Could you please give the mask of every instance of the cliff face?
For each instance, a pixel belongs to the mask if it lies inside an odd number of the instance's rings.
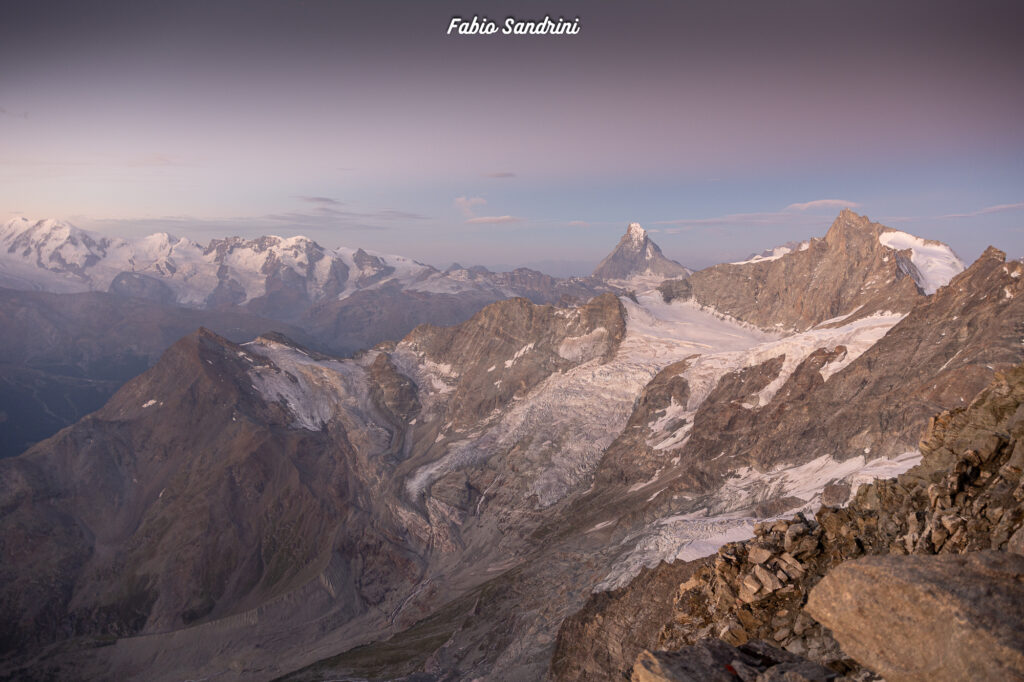
[[[864,316],[883,311],[906,312],[922,297],[924,290],[917,282],[928,286],[927,280],[915,276],[920,270],[913,262],[915,254],[901,242],[885,239],[887,234],[902,234],[845,209],[838,216],[823,239],[812,239],[799,249],[771,259],[753,259],[744,263],[722,264],[696,272],[690,278],[693,298],[699,303],[760,327],[804,330],[835,317],[854,314]]]
[[[1024,539],[1024,371],[1024,364],[999,375],[969,406],[941,413],[932,420],[920,444],[922,463],[899,477],[862,486],[848,507],[822,507],[813,519],[806,516],[758,524],[754,540],[724,545],[711,562],[689,567],[663,565],[615,593],[594,595],[584,609],[563,624],[550,670],[553,679],[615,679],[629,672],[641,648],[670,651],[715,637],[737,646],[759,639],[822,664],[852,680],[867,662],[880,666],[902,657],[899,651],[876,652],[856,634],[875,627],[874,643],[905,640],[905,634],[882,631],[897,624],[883,620],[859,624],[830,606],[834,602],[824,592],[815,600],[812,590],[836,567],[856,558],[883,554],[898,562],[899,555],[972,555],[980,551],[1022,552]],[[998,649],[1016,654],[993,654],[1012,675],[1024,675],[1024,668],[1013,666],[1024,652],[1024,642],[1007,644],[1003,635]],[[914,660],[928,657],[918,651],[901,659],[911,673],[877,669],[893,679],[928,679],[912,671],[926,669],[928,662],[915,666]],[[665,583],[696,568],[692,578],[678,581],[667,618],[663,602],[653,609],[645,605],[666,596]],[[970,626],[1001,632],[1023,625],[1019,613],[997,623]],[[893,575],[925,575],[942,585],[942,571],[893,568]],[[979,652],[948,653],[935,650],[933,659],[969,660]],[[636,636],[619,638],[620,649],[608,648],[607,638],[627,627]],[[844,573],[836,572],[828,587],[830,594],[843,593]],[[970,630],[976,641],[994,642],[999,638]],[[839,642],[818,618],[841,628]],[[896,603],[901,596],[880,590],[876,597]],[[855,661],[841,644],[849,641],[859,654]],[[973,610],[987,610],[984,602],[971,605]],[[901,590],[895,577],[888,589]],[[1015,571],[1003,562],[997,571]]]

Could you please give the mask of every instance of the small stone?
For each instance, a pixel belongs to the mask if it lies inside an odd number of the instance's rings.
[[[957,529],[959,529],[963,523],[963,520],[958,516],[954,514],[945,515],[940,518],[941,525],[951,534],[955,533]]]
[[[748,553],[748,559],[751,563],[758,564],[762,564],[772,557],[772,552],[764,548],[757,546],[753,546]]]
[[[786,530],[784,538],[784,546],[786,551],[791,551],[796,540],[806,534],[808,530],[807,526],[802,523],[794,523]]]
[[[752,629],[756,626],[757,622],[752,613],[747,608],[741,608],[736,611],[736,615],[739,620],[745,629]]]
[[[1016,530],[1007,542],[1006,551],[1024,555],[1024,525]]]
[[[798,635],[802,635],[810,629],[815,623],[814,619],[804,612],[801,612],[797,617],[793,625],[793,631]]]
[[[747,574],[742,581],[741,586],[747,588],[752,593],[756,593],[762,588],[762,583],[752,574]]]
[[[805,644],[802,639],[794,639],[784,646],[785,650],[796,655],[801,656],[805,655],[807,651]]]
[[[782,586],[782,582],[773,574],[762,566],[760,565],[755,565],[754,570],[754,574],[763,587],[768,592],[773,592],[780,589]]]
[[[995,508],[989,508],[985,513],[986,518],[991,522],[989,523],[995,524],[999,522],[1003,515],[1004,511],[1002,508],[997,507]]]
[[[782,642],[788,638],[791,634],[791,630],[788,628],[780,628],[773,633],[773,639],[779,642]]]

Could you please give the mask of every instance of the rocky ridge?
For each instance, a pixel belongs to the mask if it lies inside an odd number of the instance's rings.
[[[813,238],[796,250],[776,249],[777,255],[743,262],[717,265],[694,273],[689,278],[688,294],[697,302],[740,320],[768,329],[805,330],[840,316],[848,320],[885,311],[907,313],[926,293],[931,294],[964,267],[947,246],[906,235],[844,208],[823,238]]]

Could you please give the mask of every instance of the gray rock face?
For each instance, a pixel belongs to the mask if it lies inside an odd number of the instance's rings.
[[[973,679],[998,680],[1024,680],[1024,556],[1002,552],[986,551],[961,555],[923,556],[874,556],[847,562],[833,569],[810,593],[806,611],[830,630],[846,652],[892,682],[940,682]]]
[[[605,280],[625,280],[634,276],[657,275],[667,279],[687,275],[690,271],[680,264],[665,257],[658,246],[649,237],[644,229],[637,223],[631,223],[616,247],[594,270],[593,277]]]
[[[270,330],[278,330],[309,344],[311,339],[294,326],[241,310],[209,311],[162,304],[144,298],[120,296],[104,292],[66,294],[0,289],[0,392],[0,459],[13,456],[101,407],[128,380],[149,368],[176,341],[203,325],[238,343]]]
[[[147,300],[163,304],[172,304],[175,300],[174,292],[163,282],[153,277],[137,273],[127,272],[122,272],[114,278],[109,288],[110,293]]]

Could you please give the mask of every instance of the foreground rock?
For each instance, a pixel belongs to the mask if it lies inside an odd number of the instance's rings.
[[[1014,554],[988,551],[958,555],[936,556],[875,556],[847,562],[834,569],[812,590],[806,608],[807,613],[831,629],[843,649],[861,663],[883,675],[889,682],[982,679],[1001,680],[1024,679],[1024,620],[1020,608],[1024,601],[1024,557]]]
[[[655,652],[643,651],[637,658],[631,677],[632,682],[733,682],[738,679],[747,682],[826,682],[836,679],[837,674],[819,665],[760,641],[750,642],[737,648],[720,640],[708,639],[674,652]]]

